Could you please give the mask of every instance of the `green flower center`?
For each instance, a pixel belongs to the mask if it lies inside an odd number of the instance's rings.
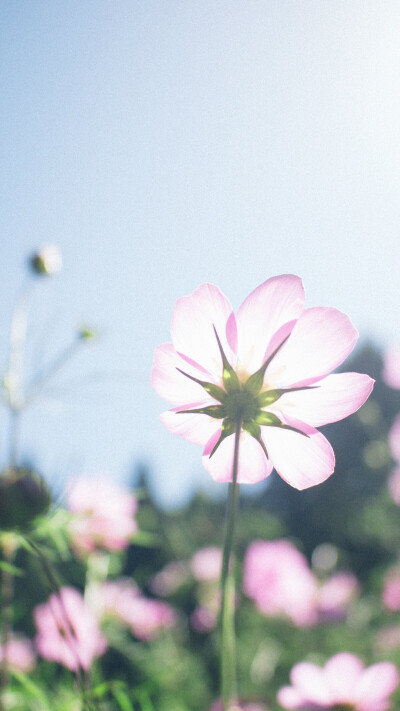
[[[284,423],[273,412],[269,412],[264,409],[274,403],[285,393],[310,388],[302,387],[285,389],[263,390],[264,375],[269,364],[285,341],[283,341],[261,367],[258,371],[249,376],[245,383],[241,382],[236,372],[230,364],[223,350],[218,334],[214,328],[215,334],[221,355],[222,361],[222,387],[209,382],[202,381],[178,369],[185,376],[202,386],[207,393],[220,404],[191,410],[182,410],[176,414],[189,413],[203,414],[213,418],[222,420],[220,437],[210,454],[210,458],[224,439],[234,433],[238,426],[257,440],[268,459],[268,454],[261,436],[261,426],[272,426],[291,430],[303,435],[308,436],[300,430]]]
[[[237,389],[226,394],[223,402],[224,416],[233,422],[239,421],[244,422],[254,420],[260,409],[260,408],[256,397],[245,390]]]

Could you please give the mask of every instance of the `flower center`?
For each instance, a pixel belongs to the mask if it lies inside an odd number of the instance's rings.
[[[186,373],[179,368],[176,369],[185,376],[202,386],[207,393],[219,404],[193,409],[181,410],[176,414],[203,414],[210,417],[222,420],[220,436],[209,456],[211,457],[224,439],[236,432],[238,426],[257,440],[268,458],[267,450],[261,436],[261,426],[277,427],[294,431],[305,436],[309,435],[294,427],[281,421],[277,415],[264,409],[268,407],[275,402],[286,392],[297,390],[308,389],[308,386],[285,389],[264,390],[264,376],[268,365],[285,341],[283,341],[273,353],[255,373],[242,379],[229,362],[225,354],[216,330],[214,326],[214,330],[221,356],[222,364],[222,387],[210,382],[206,382]],[[340,707],[334,711],[343,711]]]
[[[251,420],[255,418],[259,411],[259,405],[255,396],[245,390],[234,390],[226,394],[223,404],[223,406],[225,417],[234,422],[239,420],[243,422]]]

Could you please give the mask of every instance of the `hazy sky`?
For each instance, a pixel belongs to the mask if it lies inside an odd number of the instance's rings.
[[[1,282],[0,321],[2,325],[1,362],[6,367],[10,311],[23,277],[26,257],[40,243],[55,242],[63,251],[64,269],[58,278],[38,285],[31,302],[27,373],[34,371],[67,343],[80,323],[93,323],[100,331],[100,340],[75,359],[53,386],[50,399],[26,413],[22,431],[22,451],[32,456],[58,489],[71,473],[104,471],[125,480],[135,460],[143,459],[153,467],[155,489],[163,502],[183,501],[194,485],[217,487],[201,467],[201,449],[167,433],[158,419],[165,403],[150,390],[149,377],[154,346],[168,339],[173,302],[205,281],[217,283],[237,307],[251,290],[271,275],[293,271],[304,278],[308,305],[334,305],[350,314],[363,340],[372,339],[381,346],[400,339],[400,9],[399,0],[203,0],[47,0],[2,0],[0,7],[1,47],[0,84],[0,166]],[[0,419],[0,459],[6,463],[8,431],[5,410]]]

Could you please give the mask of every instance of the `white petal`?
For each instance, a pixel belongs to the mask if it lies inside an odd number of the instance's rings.
[[[217,287],[211,284],[202,284],[190,295],[178,299],[174,307],[171,326],[172,341],[177,352],[191,359],[216,376],[222,375],[222,361],[214,329],[215,327],[226,356],[232,365],[236,365],[235,338],[236,329],[235,320],[231,305],[227,299]]]
[[[341,364],[353,349],[358,337],[358,333],[347,315],[333,308],[318,307],[304,310],[302,314],[297,321],[288,339],[273,359],[267,369],[265,377],[265,385],[271,388],[287,387],[304,384],[309,384],[327,375],[334,369]]]
[[[343,419],[359,409],[364,403],[373,389],[374,381],[367,375],[356,373],[342,373],[330,375],[311,386],[312,389],[289,392],[277,400],[269,409],[275,412],[281,411],[290,416],[316,427]]]
[[[301,279],[294,275],[281,275],[268,280],[261,285],[248,296],[241,306],[236,317],[238,332],[238,346],[239,366],[249,374],[258,370],[269,355],[284,339],[290,332],[302,311],[305,297]],[[275,338],[278,332],[279,338]]]

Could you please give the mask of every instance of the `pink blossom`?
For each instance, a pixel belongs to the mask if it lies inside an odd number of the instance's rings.
[[[286,709],[325,711],[343,707],[357,711],[386,711],[390,706],[389,697],[397,687],[399,682],[399,675],[395,666],[389,662],[382,662],[365,669],[359,658],[352,654],[345,652],[336,655],[329,659],[323,668],[307,662],[302,662],[294,666],[291,672],[290,678],[292,685],[280,689],[278,693],[278,703]]]
[[[354,599],[359,591],[359,585],[357,579],[354,574],[348,571],[342,571],[333,574],[330,578],[321,585],[318,591],[317,600],[316,604],[318,609],[319,617],[319,621],[335,621],[343,619],[345,616],[347,608]]]
[[[204,606],[197,606],[190,616],[190,623],[192,628],[197,632],[201,634],[206,634],[215,628],[217,619],[217,612],[208,608]]]
[[[329,307],[303,308],[305,297],[301,279],[293,275],[282,275],[267,280],[247,297],[235,316],[229,301],[215,285],[203,284],[191,295],[178,299],[174,308],[171,327],[172,343],[163,344],[156,349],[151,381],[158,394],[173,404],[173,408],[160,416],[167,429],[203,447],[203,465],[217,482],[231,481],[235,425],[241,422],[238,475],[238,482],[251,483],[263,480],[274,469],[292,486],[301,489],[323,482],[333,473],[335,460],[332,447],[316,427],[342,419],[355,411],[365,402],[373,387],[373,380],[366,375],[351,373],[329,374],[339,366],[354,348],[358,335],[349,318],[342,312]]]
[[[104,477],[92,477],[87,476],[76,479],[69,488],[68,495],[68,509],[76,515],[69,525],[69,531],[74,545],[78,550],[89,553],[99,547],[112,551],[119,551],[126,547],[137,530],[137,525],[134,518],[137,508],[137,501],[129,490]]]
[[[166,596],[176,591],[181,585],[185,583],[188,578],[188,569],[186,563],[182,561],[171,561],[153,577],[150,584],[150,588],[153,593],[160,596]]]
[[[400,464],[400,414],[395,419],[390,429],[388,437],[390,451],[393,458]]]
[[[91,605],[99,619],[105,616],[114,616],[128,626],[133,634],[139,639],[146,641],[154,639],[161,630],[172,627],[176,622],[176,612],[168,603],[143,596],[134,582],[128,578],[115,581],[109,581],[97,587],[91,598]]]
[[[400,647],[400,625],[387,625],[379,629],[376,635],[375,640],[376,646],[378,650],[392,650]]]
[[[400,466],[397,466],[392,472],[389,478],[388,483],[388,489],[391,496],[393,500],[396,504],[400,506]]]
[[[388,570],[385,577],[382,595],[382,602],[387,609],[393,612],[400,610],[400,565],[396,565]]]
[[[5,647],[0,647],[0,663],[1,665],[5,655],[7,662],[7,666],[12,669],[26,673],[30,672],[34,667],[36,662],[35,655],[32,643],[29,639],[21,635],[12,635],[8,640]]]
[[[218,581],[220,576],[222,563],[222,552],[220,548],[214,546],[210,546],[198,550],[191,559],[191,567],[192,573],[195,579],[200,582],[213,582]]]
[[[243,574],[243,590],[253,600],[260,611],[267,616],[283,616],[289,618],[297,627],[305,627],[324,622],[334,622],[344,618],[349,605],[356,595],[359,588],[357,579],[351,572],[343,571],[335,573],[327,580],[320,585],[310,568],[307,559],[289,541],[283,540],[268,541],[256,540],[248,548],[245,555]]]
[[[34,618],[38,633],[35,640],[37,649],[43,658],[60,663],[74,672],[80,668],[88,670],[95,658],[103,654],[107,646],[106,639],[102,636],[94,616],[85,603],[80,592],[70,587],[60,588],[59,594],[52,594],[46,603],[38,605],[34,610]]]
[[[395,389],[400,389],[400,344],[395,344],[386,349],[383,358],[383,365],[382,378],[387,385]]]
[[[268,541],[256,540],[248,548],[245,554],[243,576],[243,587],[245,594],[253,600],[261,612],[268,616],[278,616],[283,615],[290,618],[295,625],[302,627],[314,624],[319,620],[316,606],[318,591],[316,580],[309,567],[307,559],[289,541],[283,540]]]

